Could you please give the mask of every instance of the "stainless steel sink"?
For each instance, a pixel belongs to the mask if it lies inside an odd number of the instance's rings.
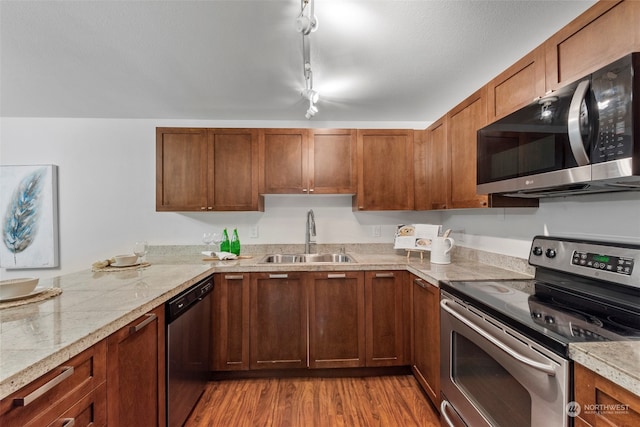
[[[346,263],[355,262],[353,258],[349,255],[340,253],[338,254],[270,254],[265,256],[260,262],[261,263],[287,264],[296,263]]]

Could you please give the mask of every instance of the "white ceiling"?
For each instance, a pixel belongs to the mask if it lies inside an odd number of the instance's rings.
[[[0,116],[8,117],[142,118],[224,120],[303,120],[307,105],[299,94],[303,86],[301,34],[295,31],[294,21],[301,8],[300,0],[116,1],[0,1]],[[322,122],[386,121],[428,122],[433,121],[592,5],[594,0],[549,1],[515,0],[316,0],[315,8],[320,28],[311,35],[311,56],[315,88],[320,92],[319,113],[311,120]]]

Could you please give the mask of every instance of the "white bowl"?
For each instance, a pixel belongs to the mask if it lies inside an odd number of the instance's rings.
[[[112,265],[119,266],[130,266],[136,264],[137,260],[138,260],[138,256],[134,254],[128,254],[124,255],[118,255],[114,256],[115,263]]]
[[[38,283],[39,279],[37,278],[18,278],[5,280],[0,281],[0,299],[4,299],[22,296],[27,295],[33,291]]]

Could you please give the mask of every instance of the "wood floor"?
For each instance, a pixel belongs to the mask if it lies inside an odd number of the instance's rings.
[[[189,427],[264,426],[282,427],[385,426],[440,426],[439,417],[427,399],[412,375],[353,378],[286,378],[227,380],[210,383],[185,425]]]

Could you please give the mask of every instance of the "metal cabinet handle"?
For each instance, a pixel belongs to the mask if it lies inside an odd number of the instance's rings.
[[[414,283],[420,286],[421,287],[426,289],[427,286],[422,279],[414,279]]]
[[[14,398],[14,406],[25,407],[61,383],[66,379],[73,375],[74,371],[74,366],[64,366],[61,373],[46,383],[23,398]]]
[[[377,278],[391,278],[395,277],[394,273],[376,273],[375,276]]]
[[[329,279],[346,278],[346,274],[344,273],[328,273],[327,276],[328,280]]]
[[[519,353],[503,343],[496,339],[470,320],[461,314],[457,312],[447,304],[447,300],[441,300],[440,305],[444,310],[486,339],[506,353],[515,359],[529,366],[550,376],[555,376],[556,374],[555,368],[553,365],[541,363],[527,357]]]
[[[223,277],[227,280],[243,280],[244,276],[242,275],[226,275]]]
[[[132,326],[129,329],[129,333],[131,334],[135,333],[139,331],[149,324],[156,320],[157,316],[156,314],[150,313],[151,314],[146,314],[146,319],[139,323],[138,325]]]
[[[63,422],[62,427],[71,427],[75,426],[75,418],[67,418],[62,420]]]
[[[269,274],[269,278],[272,279],[281,279],[288,278],[288,274]]]

